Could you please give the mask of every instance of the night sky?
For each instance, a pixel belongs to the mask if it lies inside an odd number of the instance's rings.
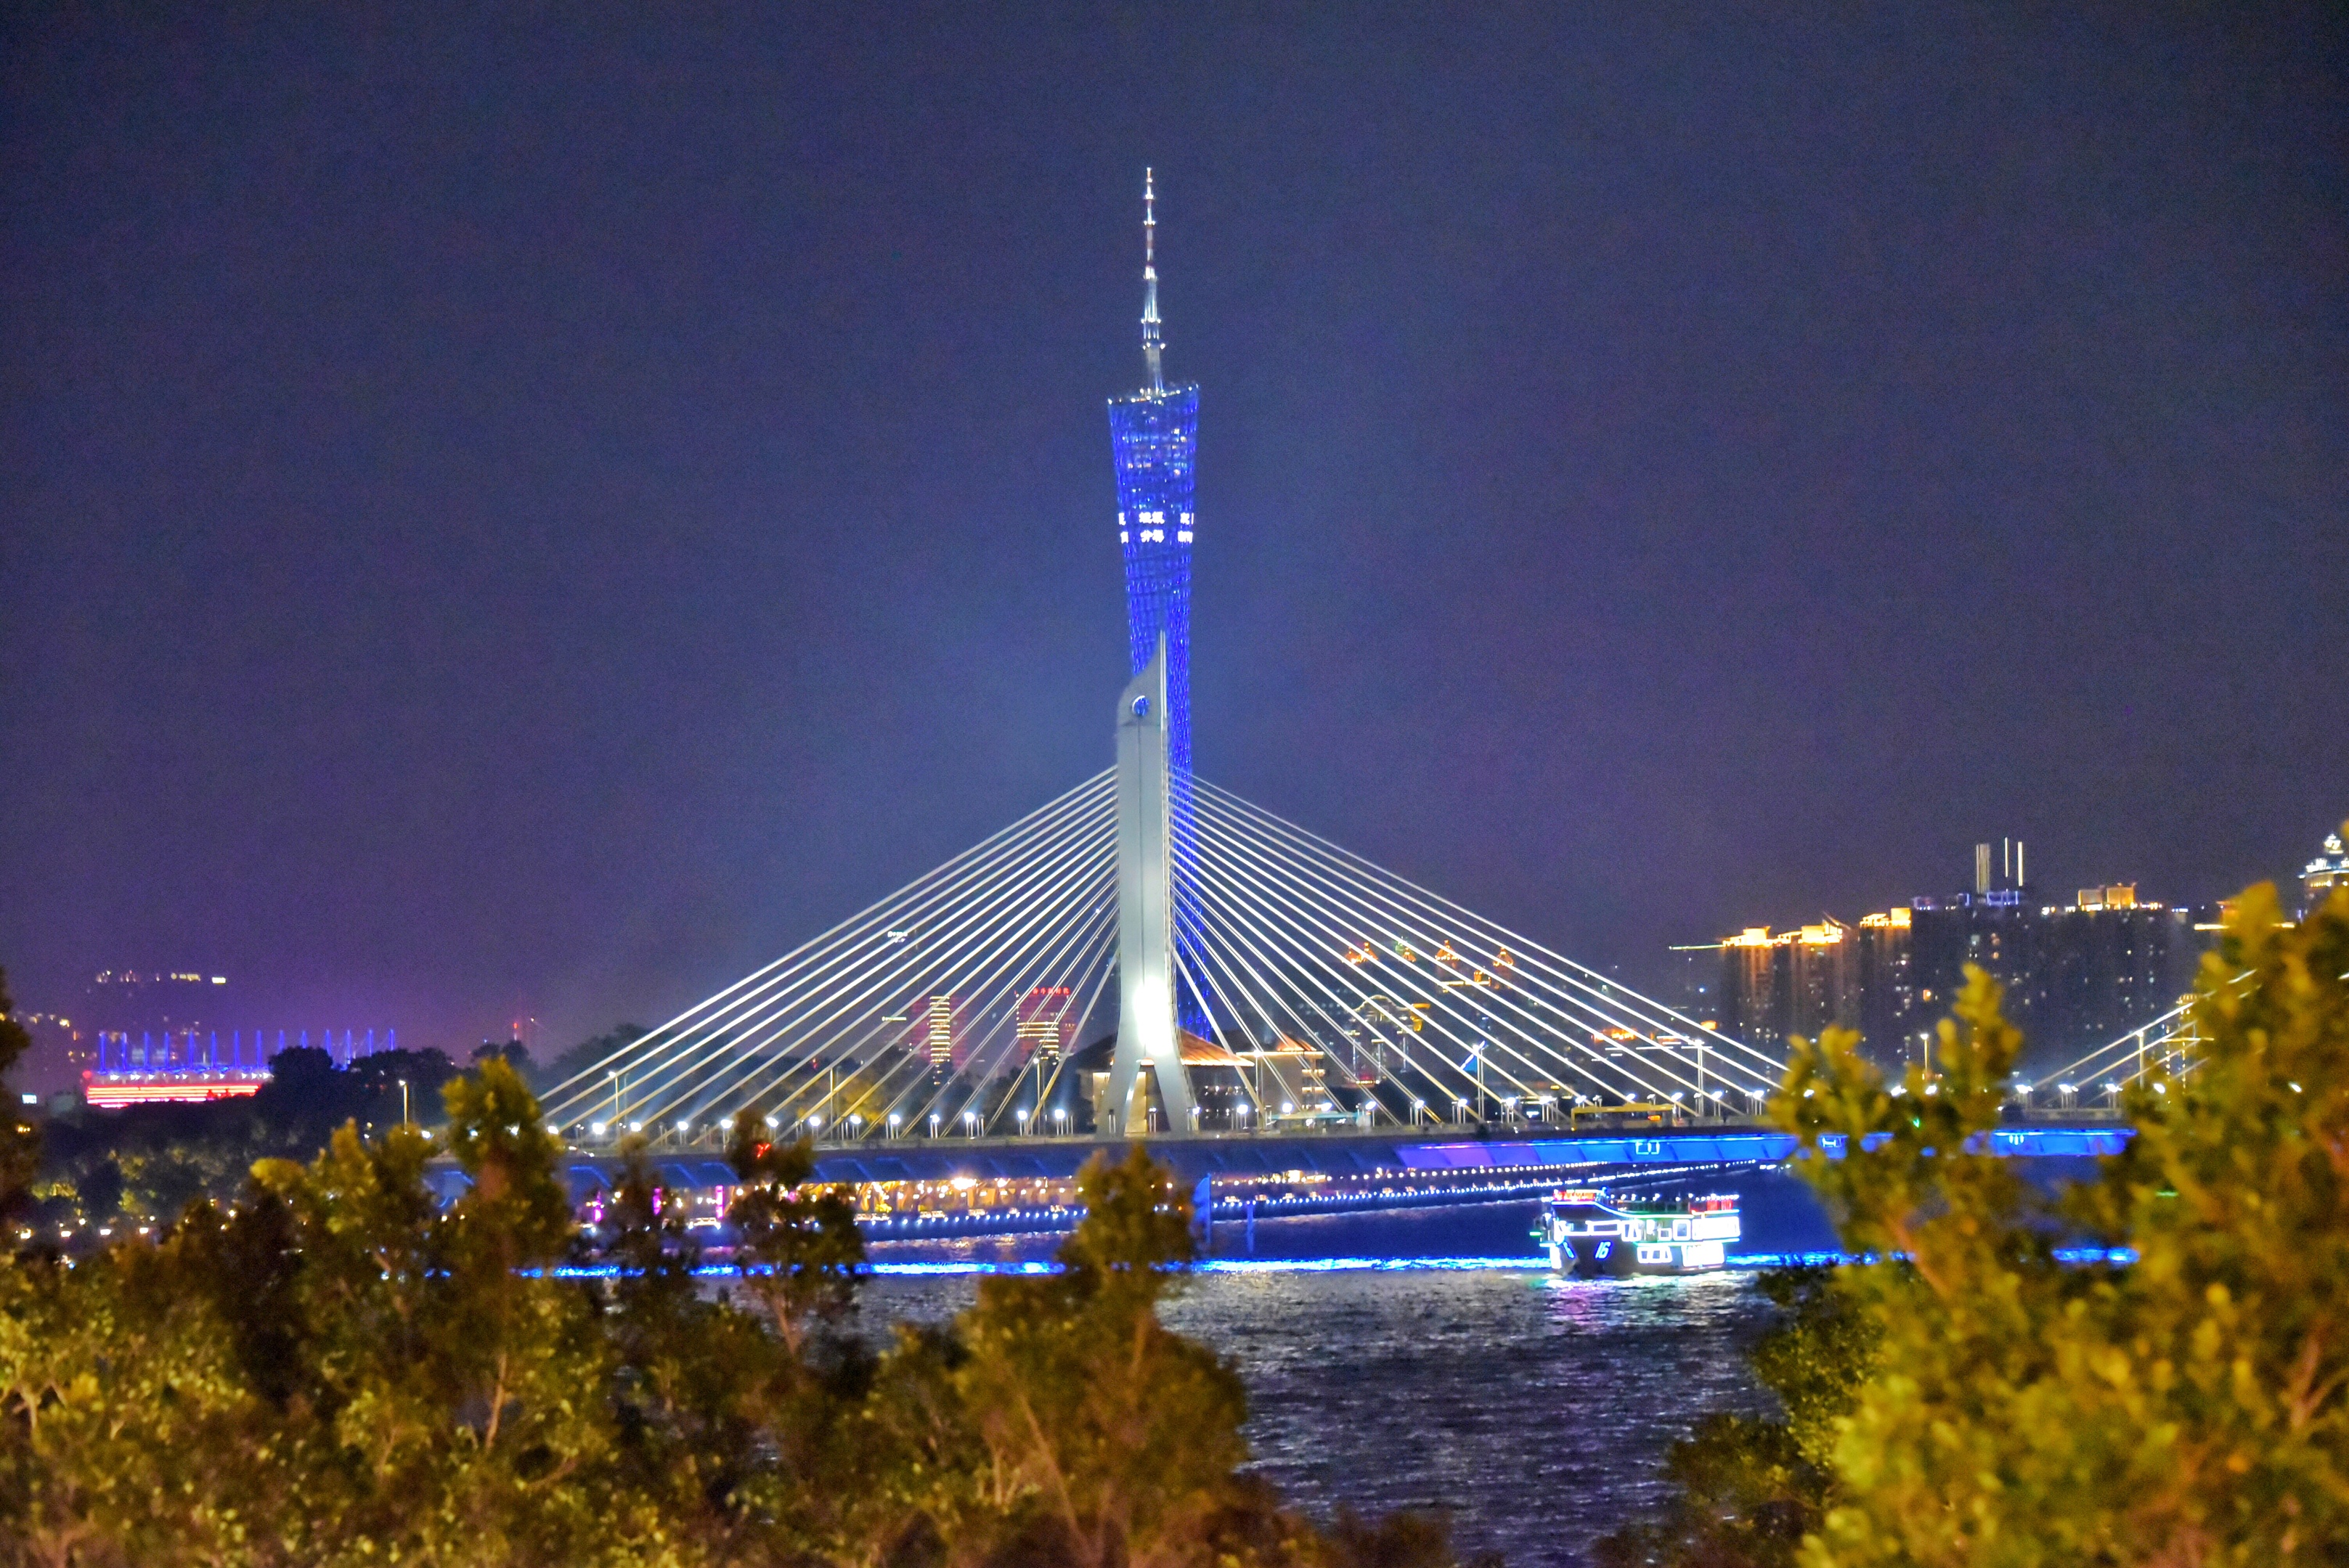
[[[1479,6],[1369,9],[869,7],[384,8],[16,8],[2,38],[0,952],[21,1007],[69,1006],[98,967],[193,967],[233,977],[239,1025],[400,1028],[403,1043],[461,1046],[530,1015],[553,1049],[619,1019],[659,1020],[1106,765],[1125,641],[1104,397],[1138,381],[1140,177],[1156,166],[1169,374],[1202,384],[1194,705],[1201,773],[1575,956],[1650,975],[1666,944],[1867,910],[1964,882],[1977,838],[2022,835],[2043,889],[2134,879],[2146,897],[2197,901],[2295,870],[2349,809],[2349,25],[2333,6],[1860,9]]]

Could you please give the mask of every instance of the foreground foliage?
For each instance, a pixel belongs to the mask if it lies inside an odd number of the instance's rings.
[[[2189,1074],[2140,1086],[2125,1105],[2137,1135],[2093,1178],[2048,1195],[1980,1145],[1998,1121],[2021,1039],[2001,1015],[1999,986],[1977,970],[1940,1037],[1940,1078],[1888,1088],[1847,1031],[1797,1047],[1773,1114],[1805,1143],[1800,1170],[1827,1202],[1847,1249],[1881,1258],[1804,1288],[1787,1333],[1840,1345],[1841,1389],[1762,1367],[1789,1419],[1741,1425],[1717,1418],[1673,1460],[1684,1492],[1669,1518],[1612,1542],[1613,1562],[1703,1564],[2262,1564],[2349,1562],[2349,892],[2338,892],[2298,928],[2282,925],[2272,889],[2248,892],[2197,984],[2199,1064]],[[2064,1242],[2127,1250],[2118,1261],[2085,1265],[2056,1256]]]
[[[810,1150],[771,1143],[752,1113],[733,1132],[740,1271],[721,1295],[695,1277],[696,1253],[636,1155],[608,1211],[612,1278],[564,1277],[575,1234],[553,1139],[512,1064],[492,1057],[446,1088],[447,1145],[473,1181],[465,1197],[440,1209],[422,1181],[433,1143],[404,1126],[371,1140],[347,1125],[311,1164],[263,1160],[233,1206],[198,1200],[158,1242],[123,1244],[74,1265],[28,1253],[0,1267],[0,1563],[110,1564],[1007,1564],[1431,1568],[1450,1561],[1442,1529],[1414,1518],[1318,1529],[1242,1474],[1244,1393],[1228,1366],[1161,1326],[1155,1309],[1193,1256],[1188,1204],[1143,1153],[1082,1177],[1091,1215],[1063,1247],[1064,1273],[987,1281],[977,1305],[948,1329],[905,1329],[877,1352],[852,1334],[861,1243],[846,1202],[809,1188]]]

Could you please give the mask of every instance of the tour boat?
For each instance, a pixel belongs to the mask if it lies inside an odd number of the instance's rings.
[[[1537,1236],[1547,1248],[1553,1269],[1586,1277],[1619,1277],[1635,1274],[1684,1274],[1723,1268],[1728,1246],[1742,1235],[1736,1194],[1650,1200],[1615,1198],[1603,1189],[1559,1190],[1547,1203]]]

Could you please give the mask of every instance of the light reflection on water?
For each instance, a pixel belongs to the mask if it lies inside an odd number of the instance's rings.
[[[1521,1568],[1578,1563],[1590,1539],[1623,1522],[1660,1497],[1659,1468],[1668,1446],[1709,1408],[1766,1408],[1741,1353],[1771,1313],[1746,1274],[1584,1283],[1553,1277],[1531,1253],[1532,1203],[1260,1222],[1252,1256],[1266,1266],[1195,1275],[1165,1312],[1170,1326],[1213,1346],[1238,1365],[1250,1392],[1249,1438],[1259,1470],[1309,1510],[1448,1507],[1463,1553],[1495,1550]],[[976,1299],[977,1277],[967,1274],[880,1275],[866,1285],[866,1322],[877,1331],[891,1318],[943,1319]],[[874,1251],[876,1260],[1009,1264],[1048,1259],[1059,1238],[983,1238]],[[1216,1253],[1248,1258],[1244,1226],[1216,1225]],[[1315,1267],[1334,1257],[1417,1261],[1410,1269]],[[1486,1264],[1474,1270],[1424,1267],[1429,1259],[1467,1256]]]

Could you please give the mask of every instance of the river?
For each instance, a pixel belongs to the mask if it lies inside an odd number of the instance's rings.
[[[1399,1507],[1447,1509],[1463,1555],[1495,1551],[1514,1568],[1560,1568],[1582,1563],[1588,1542],[1651,1506],[1663,1492],[1659,1468],[1670,1445],[1710,1408],[1766,1409],[1741,1352],[1772,1315],[1746,1270],[1679,1279],[1582,1282],[1555,1278],[1531,1253],[1535,1204],[1515,1203],[1317,1218],[1216,1226],[1213,1249],[1222,1267],[1191,1278],[1165,1314],[1170,1326],[1230,1357],[1247,1382],[1254,1464],[1290,1499],[1322,1516],[1342,1504],[1371,1513]],[[1758,1171],[1728,1183],[1744,1191],[1749,1246],[1795,1252],[1829,1244],[1816,1208],[1785,1175]],[[866,1308],[873,1318],[942,1319],[973,1300],[976,1274],[884,1274],[872,1281]],[[1048,1258],[1054,1237],[875,1247],[876,1263],[980,1267]]]

